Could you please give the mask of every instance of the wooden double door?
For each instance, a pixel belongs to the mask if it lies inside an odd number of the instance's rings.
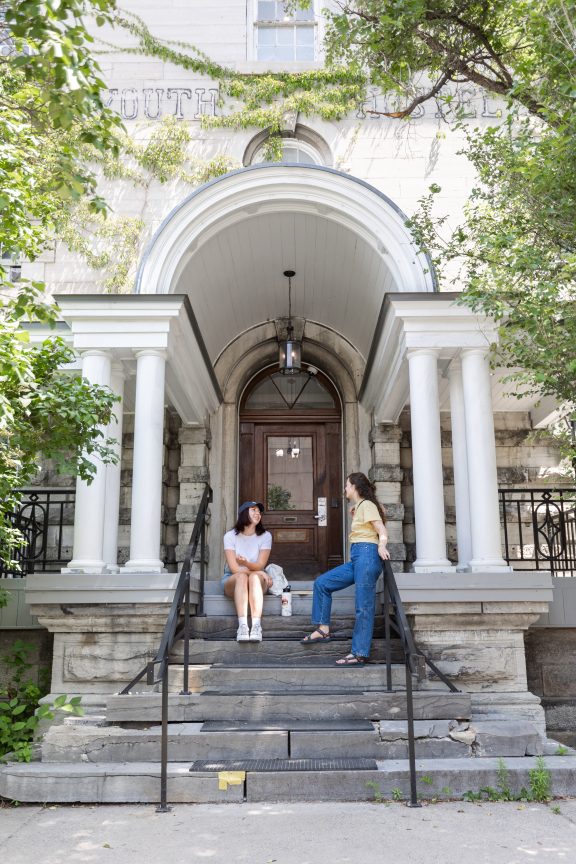
[[[296,419],[292,416],[263,418],[240,416],[239,470],[240,500],[261,500],[267,508],[262,521],[273,537],[272,562],[281,564],[289,580],[310,579],[343,561],[343,501],[341,425],[339,419]]]

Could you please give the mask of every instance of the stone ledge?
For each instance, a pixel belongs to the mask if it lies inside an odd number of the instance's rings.
[[[171,603],[179,573],[138,573],[101,574],[61,573],[38,573],[27,577],[26,600],[29,605],[48,604],[90,604],[95,605],[108,604]]]

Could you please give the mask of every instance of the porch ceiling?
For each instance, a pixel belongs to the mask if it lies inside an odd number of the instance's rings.
[[[288,312],[288,281],[282,272],[289,269],[297,271],[292,283],[292,314],[325,325],[343,335],[364,357],[368,355],[382,301],[387,291],[396,290],[393,277],[383,255],[350,228],[318,213],[286,211],[250,214],[212,234],[192,252],[180,273],[175,291],[189,296],[211,360],[215,361],[222,350],[240,333],[261,322],[286,316]]]

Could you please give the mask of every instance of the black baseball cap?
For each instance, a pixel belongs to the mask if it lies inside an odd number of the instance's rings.
[[[246,501],[240,505],[238,511],[238,515],[239,515],[246,510],[252,507],[258,507],[261,513],[263,513],[265,508],[261,502],[253,501]]]

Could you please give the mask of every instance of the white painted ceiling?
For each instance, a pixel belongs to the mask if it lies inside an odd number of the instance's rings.
[[[384,294],[396,289],[384,258],[356,233],[319,214],[287,212],[250,215],[212,236],[192,254],[176,286],[176,293],[188,293],[209,354],[213,363],[226,345],[238,334],[259,323],[286,316],[288,312],[288,280],[283,275],[283,270],[294,269],[296,274],[292,281],[292,315],[319,322],[339,332],[367,358]]]

